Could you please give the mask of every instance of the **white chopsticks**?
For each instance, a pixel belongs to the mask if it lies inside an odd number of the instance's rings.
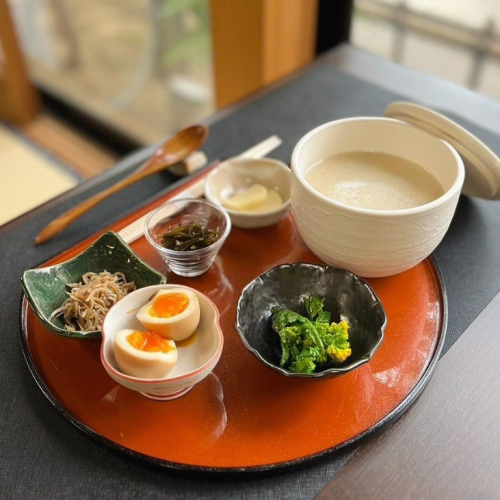
[[[281,145],[282,141],[278,136],[274,135],[267,139],[238,155],[238,158],[262,158]],[[151,212],[149,212],[121,230],[118,233],[123,240],[129,244],[141,237],[144,233],[144,226],[147,218]],[[198,198],[202,196],[204,192],[204,184],[205,180],[203,177],[180,192],[169,200],[170,201],[187,198]]]

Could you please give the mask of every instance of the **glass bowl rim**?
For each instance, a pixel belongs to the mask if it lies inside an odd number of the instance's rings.
[[[144,233],[149,243],[160,253],[170,256],[186,256],[198,255],[204,252],[219,248],[223,244],[230,232],[232,227],[231,220],[227,212],[220,206],[210,201],[204,199],[190,198],[180,198],[182,199],[168,201],[150,213],[144,223]],[[223,234],[219,238],[219,239],[207,247],[194,250],[186,250],[182,251],[169,249],[158,244],[150,234],[149,224],[155,215],[168,206],[181,202],[195,202],[202,205],[207,205],[213,208],[222,215],[226,222],[226,227]]]

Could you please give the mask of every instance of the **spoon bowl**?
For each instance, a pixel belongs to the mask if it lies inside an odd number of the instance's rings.
[[[151,160],[164,169],[182,161],[195,151],[199,149],[205,141],[208,136],[208,128],[202,125],[195,125],[182,130],[168,140],[156,150]],[[152,162],[146,162],[141,168],[147,169],[153,167]],[[136,172],[141,170],[139,168]]]

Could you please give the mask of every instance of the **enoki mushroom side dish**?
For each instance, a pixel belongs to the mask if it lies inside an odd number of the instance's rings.
[[[51,318],[62,316],[65,324],[65,328],[71,331],[87,332],[101,329],[102,322],[106,314],[115,303],[130,292],[136,289],[135,282],[127,282],[125,275],[120,272],[112,273],[105,271],[100,273],[88,272],[82,276],[82,282],[66,284],[69,288],[68,297],[62,305],[51,314]]]

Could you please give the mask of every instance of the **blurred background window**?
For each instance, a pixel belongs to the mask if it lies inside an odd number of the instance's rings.
[[[28,61],[29,73],[36,86],[48,94],[66,102],[118,130],[140,143],[149,144],[157,141],[173,131],[200,120],[214,110],[210,16],[209,0],[9,0],[21,44]]]
[[[496,99],[500,99],[500,9],[500,0],[356,0],[351,35],[351,44],[378,55],[421,71],[450,80]]]
[[[12,199],[0,198],[0,225],[60,193],[84,179],[94,176],[113,166],[123,155],[139,147],[155,143],[181,129],[213,114],[216,109],[232,104],[311,62],[316,54],[320,18],[326,20],[326,49],[346,39],[351,17],[352,0],[334,2],[323,0],[0,0],[0,164],[0,175],[6,182]],[[29,183],[36,172],[40,181]]]
[[[47,199],[84,178],[89,178],[112,166],[122,156],[140,146],[155,143],[185,126],[198,122],[221,108],[261,89],[311,62],[315,56],[345,41],[368,51],[423,72],[453,81],[500,100],[500,0],[0,0],[0,43],[8,57],[0,57],[0,140],[18,145],[3,150],[27,152],[40,158],[40,169],[55,162],[54,172],[61,177],[60,188],[47,194]],[[0,175],[17,173],[11,166],[22,162],[10,157],[0,164]],[[26,137],[33,142],[26,146]]]
[[[303,37],[304,53],[279,69],[288,56],[287,39],[280,33],[273,37],[274,55],[266,33],[288,24],[291,32],[297,17],[310,32],[317,30],[316,52],[320,52],[348,38],[353,0],[257,0],[250,2],[223,0],[8,0],[28,66],[31,80],[47,99],[65,104],[130,139],[130,145],[150,144],[181,128],[213,113],[215,109],[265,85],[311,60],[309,39]],[[353,45],[410,67],[454,81],[495,98],[500,98],[500,36],[496,27],[500,25],[500,0],[355,0],[350,37]],[[233,33],[227,34],[229,23],[237,27],[256,26],[255,31],[239,38]],[[246,67],[235,66],[235,55],[238,51],[247,60]],[[242,90],[232,91],[240,85]]]

